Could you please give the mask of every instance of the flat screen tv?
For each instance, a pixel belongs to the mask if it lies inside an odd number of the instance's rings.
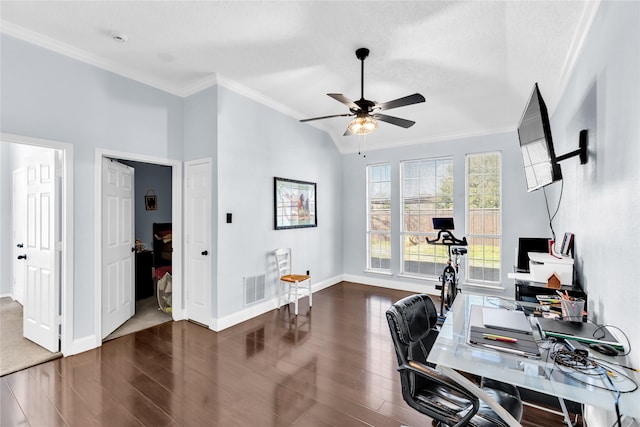
[[[562,179],[561,167],[557,162],[554,150],[549,119],[546,106],[536,83],[519,123],[518,128],[518,133],[525,173],[527,189],[530,192]]]

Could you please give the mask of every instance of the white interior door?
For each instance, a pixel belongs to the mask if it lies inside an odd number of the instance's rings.
[[[13,200],[12,204],[13,214],[13,260],[12,295],[14,299],[23,305],[24,297],[24,286],[26,278],[26,260],[22,257],[25,253],[25,249],[27,232],[27,224],[26,220],[27,214],[27,185],[25,168],[20,168],[13,171]]]
[[[106,337],[135,314],[135,299],[134,276],[135,264],[134,252],[135,248],[134,241],[134,169],[111,159],[103,158],[102,173],[102,338]]]
[[[56,192],[56,150],[45,150],[27,162],[26,171],[26,240],[24,244],[25,251],[22,255],[26,265],[26,275],[23,310],[23,336],[52,352],[57,352],[59,348],[58,320],[60,291],[59,284],[59,260],[57,228],[59,221],[59,209]]]
[[[185,276],[187,317],[202,324],[209,326],[211,319],[211,292],[213,284],[211,278],[211,222],[212,218],[211,195],[211,179],[212,173],[210,160],[185,162],[186,188],[186,209],[185,213],[186,235],[186,265]]]

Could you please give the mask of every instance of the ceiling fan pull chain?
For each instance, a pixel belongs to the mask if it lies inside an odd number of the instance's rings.
[[[362,155],[364,159],[365,157],[366,159],[366,134],[360,134],[362,135],[358,135],[358,149],[359,147],[358,155]]]

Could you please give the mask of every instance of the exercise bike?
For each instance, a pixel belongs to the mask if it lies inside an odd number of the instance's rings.
[[[460,290],[459,285],[459,269],[461,257],[467,253],[467,249],[463,247],[468,245],[466,237],[459,239],[455,237],[451,231],[454,229],[453,218],[433,218],[433,224],[434,228],[439,230],[436,238],[432,239],[426,238],[427,243],[437,245],[443,245],[448,247],[448,259],[446,264],[440,277],[441,285],[436,285],[436,289],[440,289],[440,316],[445,316],[445,311],[450,309],[457,294]]]

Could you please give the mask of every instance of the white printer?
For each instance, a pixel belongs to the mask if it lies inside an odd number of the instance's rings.
[[[562,285],[573,285],[573,270],[574,260],[570,257],[561,257],[550,255],[549,253],[533,252],[528,252],[530,273],[532,281],[546,283],[551,276],[555,273],[559,278]]]

